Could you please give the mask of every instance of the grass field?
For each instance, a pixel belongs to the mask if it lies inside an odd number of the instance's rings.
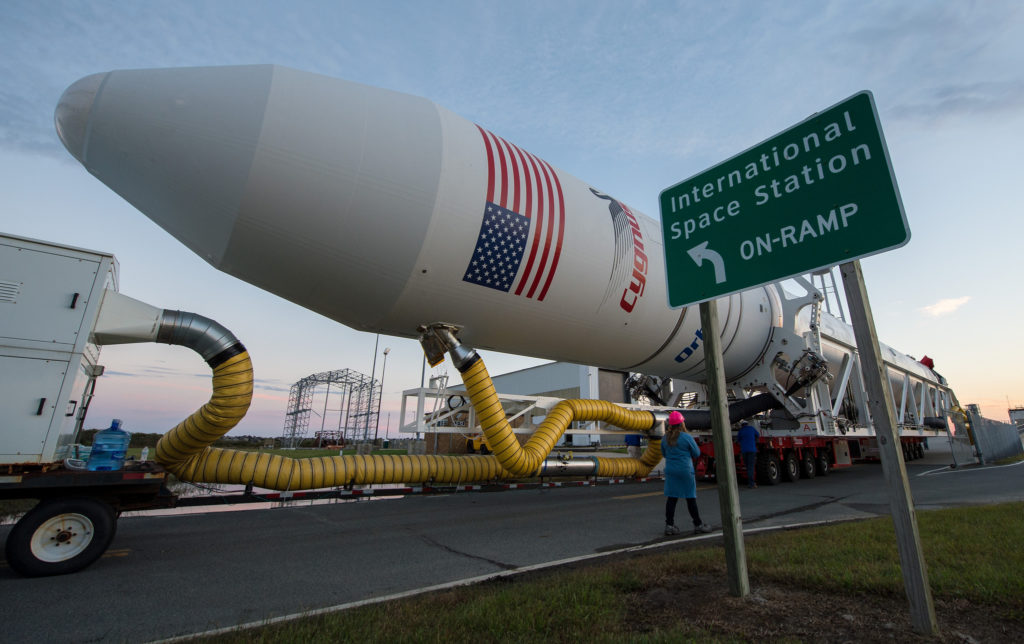
[[[729,597],[722,545],[710,543],[653,554],[635,555],[601,563],[522,576],[212,637],[215,642],[564,642],[786,641],[971,641],[1019,641],[1024,639],[1024,553],[1019,540],[1024,531],[1024,503],[918,512],[921,537],[943,635],[927,638],[911,633],[892,521],[886,518],[750,536],[745,539],[752,592],[746,599]]]

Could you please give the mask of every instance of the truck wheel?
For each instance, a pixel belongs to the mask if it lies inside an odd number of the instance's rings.
[[[777,485],[781,479],[781,467],[778,458],[772,453],[767,456],[759,459],[757,465],[757,478],[759,482],[769,485]]]
[[[9,533],[5,549],[7,561],[12,569],[25,576],[46,576],[72,573],[87,567],[104,553],[112,540],[116,530],[116,521],[113,508],[109,504],[90,498],[54,499],[43,501],[22,517]]]
[[[785,481],[790,482],[796,482],[799,477],[799,463],[795,454],[791,451],[785,455],[783,463],[782,476]]]
[[[819,453],[816,459],[816,464],[817,474],[820,476],[827,476],[831,471],[831,464],[829,456],[827,452]]]
[[[800,474],[801,478],[808,479],[812,479],[816,474],[816,462],[813,453],[809,450],[804,450],[800,464],[801,471]]]

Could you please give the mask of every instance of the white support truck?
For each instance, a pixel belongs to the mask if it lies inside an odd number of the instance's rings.
[[[117,292],[118,265],[114,255],[8,235],[0,235],[0,397],[3,413],[0,417],[0,499],[36,498],[40,502],[12,528],[5,546],[10,567],[25,575],[63,574],[86,567],[104,552],[115,534],[117,513],[128,508],[151,507],[161,501],[165,472],[154,463],[129,462],[119,471],[87,471],[82,461],[75,461],[77,445],[97,378],[104,370],[98,363],[100,348],[91,338],[106,291]]]

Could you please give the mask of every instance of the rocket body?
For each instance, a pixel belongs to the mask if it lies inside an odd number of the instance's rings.
[[[702,380],[704,367],[698,310],[668,308],[660,223],[487,130],[426,99],[277,66],[119,70],[84,78],[67,89],[56,111],[57,130],[69,151],[94,175],[214,267],[355,329],[413,338],[419,325],[445,321],[463,327],[459,337],[470,345],[505,352],[693,380]],[[728,380],[734,381],[763,360],[780,313],[776,294],[771,288],[758,288],[717,300]]]

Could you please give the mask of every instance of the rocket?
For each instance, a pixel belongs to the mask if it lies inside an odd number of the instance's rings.
[[[54,113],[57,131],[66,148],[87,170],[215,268],[355,329],[414,338],[420,325],[442,322],[459,326],[461,340],[478,348],[690,380],[704,379],[698,308],[671,309],[668,304],[660,223],[487,129],[423,98],[278,66],[259,65],[110,71],[82,78],[66,89]],[[733,381],[763,362],[782,308],[775,290],[766,286],[717,299],[727,379]]]

